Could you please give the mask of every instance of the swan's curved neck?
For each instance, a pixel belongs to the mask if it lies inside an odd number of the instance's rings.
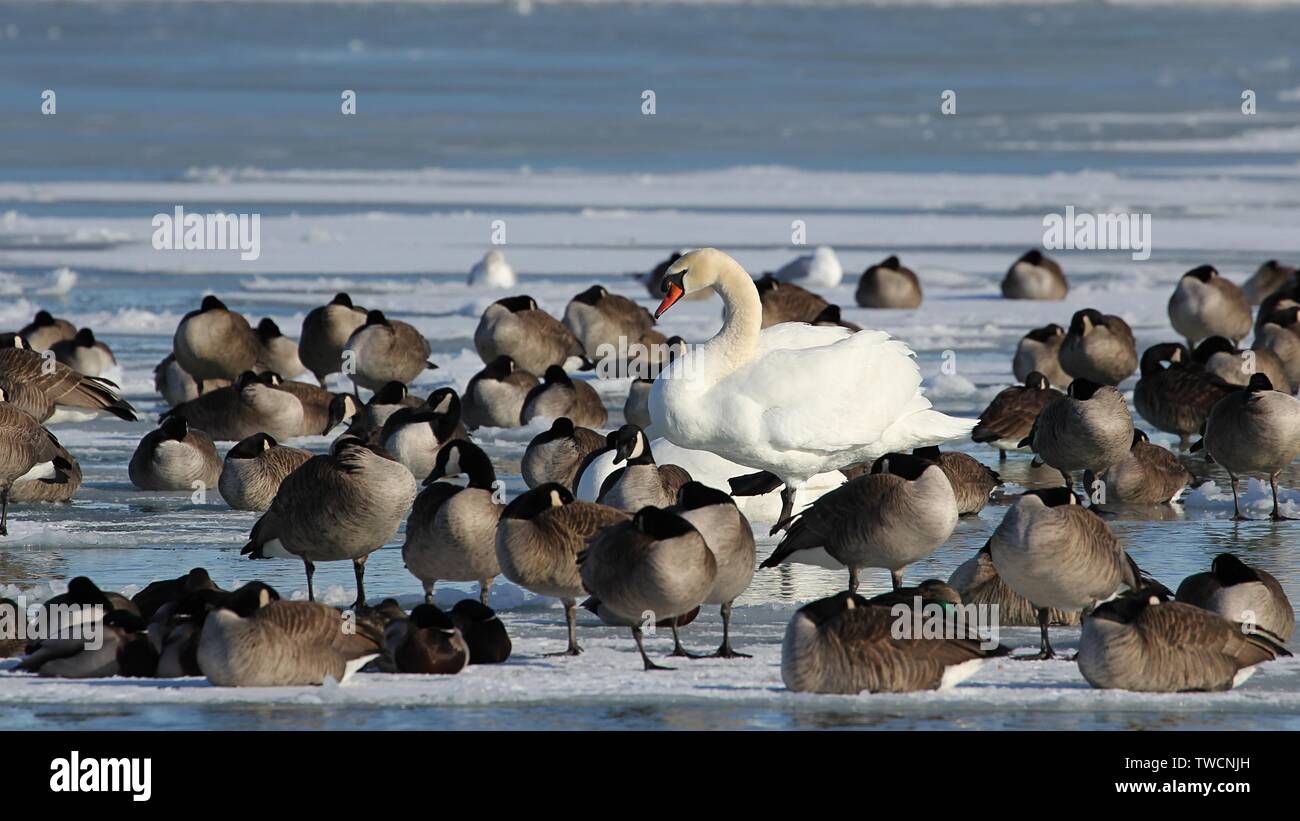
[[[723,302],[723,325],[720,331],[700,347],[706,357],[717,368],[712,375],[716,378],[720,378],[740,367],[751,359],[757,347],[762,321],[762,307],[757,289],[748,273],[737,263],[724,267],[713,285]]]

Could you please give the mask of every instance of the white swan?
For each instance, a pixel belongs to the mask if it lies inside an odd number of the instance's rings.
[[[487,252],[481,261],[475,264],[471,269],[468,280],[468,284],[491,288],[515,288],[517,281],[515,273],[507,261],[502,251],[494,249]]]
[[[837,287],[843,278],[843,268],[834,250],[830,246],[822,245],[815,248],[813,254],[800,256],[780,268],[775,275],[778,280],[795,283],[805,286],[828,287]]]
[[[939,414],[922,394],[920,372],[909,347],[880,330],[852,332],[840,326],[783,323],[761,330],[761,301],[751,277],[734,259],[719,250],[707,248],[690,252],[671,265],[664,278],[665,297],[655,313],[660,316],[685,294],[712,287],[723,299],[723,327],[713,338],[681,355],[658,377],[650,393],[650,414],[659,433],[679,447],[707,451],[756,470],[766,470],[783,479],[781,522],[791,514],[795,492],[817,474],[898,452],[968,436],[976,421]]]

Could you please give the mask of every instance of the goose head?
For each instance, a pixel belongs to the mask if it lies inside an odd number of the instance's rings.
[[[560,417],[555,419],[545,438],[546,441],[571,438],[575,432],[575,427],[571,419],[567,417]]]
[[[1095,608],[1088,618],[1115,622],[1121,624],[1128,624],[1138,619],[1147,607],[1159,605],[1165,597],[1155,588],[1146,588],[1136,591],[1129,591]]]
[[[391,327],[391,323],[386,317],[383,312],[377,309],[371,309],[366,316],[365,327],[376,326],[382,326]]]
[[[1201,265],[1187,272],[1182,276],[1182,280],[1194,279],[1207,284],[1213,279],[1219,275],[1216,269],[1209,265]]]
[[[1075,505],[1080,505],[1080,500],[1070,487],[1053,487],[1028,491],[1021,496],[1021,501],[1027,501],[1034,500],[1046,507],[1057,507]]]
[[[1045,390],[1050,387],[1049,383],[1045,375],[1037,371],[1032,371],[1026,377],[1024,384],[1026,388],[1034,390]]]
[[[259,323],[256,329],[257,334],[261,342],[265,344],[275,339],[283,336],[277,324],[271,318],[263,318]]]
[[[227,306],[215,295],[209,294],[204,297],[199,308],[199,313],[203,313],[213,311],[228,311]]]
[[[937,461],[918,454],[888,453],[878,458],[872,465],[870,473],[895,475],[908,481],[916,481],[929,468],[938,468]]]
[[[35,314],[31,325],[36,328],[47,327],[57,324],[55,318],[46,310],[42,309]]]
[[[1267,374],[1256,372],[1251,377],[1246,389],[1251,393],[1256,393],[1269,391],[1273,391],[1274,387]]]
[[[1131,441],[1130,450],[1137,448],[1140,444],[1149,442],[1149,437],[1145,432],[1138,428],[1134,428],[1133,436]]]
[[[0,348],[13,348],[21,350],[32,350],[31,346],[27,339],[20,334],[10,332],[8,333],[0,334]]]
[[[431,392],[425,403],[428,408],[436,413],[452,415],[459,421],[461,410],[461,400],[455,390],[449,387],[443,387]]]
[[[515,498],[506,508],[502,518],[529,520],[553,508],[561,507],[574,501],[573,493],[559,483],[544,483]]]
[[[644,433],[637,425],[625,424],[611,435],[611,440],[614,451],[613,465],[626,461],[630,464],[653,464],[653,457]]]
[[[729,505],[735,508],[735,500],[727,493],[697,481],[690,481],[683,485],[678,492],[678,507],[684,511],[690,511],[718,505]]]
[[[645,506],[634,515],[632,525],[637,531],[657,542],[667,541],[698,533],[693,525],[687,520],[668,510],[652,506]]]
[[[1040,266],[1043,261],[1043,255],[1039,249],[1030,249],[1016,261],[1026,263],[1032,266]]]
[[[578,294],[573,297],[572,301],[590,306],[594,306],[607,296],[607,290],[600,285],[596,284]]]
[[[3,386],[0,386],[0,403],[4,403],[8,401],[7,393]]]
[[[320,435],[325,435],[340,423],[355,416],[359,409],[356,399],[352,394],[348,393],[333,394],[328,407],[328,414],[326,426]]]
[[[1211,571],[1215,578],[1224,586],[1231,586],[1245,583],[1257,582],[1262,579],[1257,572],[1231,553],[1222,553],[1215,557],[1211,565]]]
[[[683,296],[712,287],[721,281],[735,279],[738,274],[752,285],[752,281],[737,262],[724,252],[713,248],[704,248],[688,252],[668,266],[662,280],[661,287],[665,297],[654,313],[656,320]]]
[[[799,609],[797,613],[818,626],[822,625],[850,610],[871,607],[867,599],[857,594],[848,591],[844,591],[835,595],[811,602]]]
[[[1163,363],[1168,362],[1170,366],[1178,366],[1187,363],[1191,358],[1186,347],[1180,343],[1161,343],[1150,347],[1143,353],[1141,364],[1141,372],[1143,376],[1152,375],[1163,369]]]
[[[514,361],[510,356],[502,355],[497,357],[487,364],[480,375],[484,378],[498,381],[506,378],[516,370],[516,366]]]
[[[464,439],[454,439],[439,450],[433,468],[423,484],[429,485],[443,478],[463,474],[469,477],[469,486],[481,489],[490,489],[495,479],[494,472],[489,458],[478,446]]]
[[[1237,355],[1237,350],[1234,344],[1226,338],[1221,336],[1212,336],[1204,340],[1197,346],[1191,356],[1192,361],[1202,364],[1208,362],[1215,354],[1222,353]]]
[[[1066,330],[1059,325],[1054,323],[1049,324],[1029,331],[1024,338],[1030,340],[1041,343],[1045,343],[1057,337],[1063,337]]]
[[[186,438],[190,430],[189,423],[183,417],[177,416],[170,416],[160,422],[158,430],[160,434],[160,439],[165,440],[170,440],[181,441]]]
[[[269,585],[260,581],[252,581],[229,593],[220,600],[219,609],[228,610],[243,618],[247,618],[251,616],[258,610],[281,598],[277,591]]]
[[[1075,336],[1085,336],[1097,326],[1104,324],[1104,316],[1095,309],[1083,309],[1073,315],[1069,331]]]
[[[397,381],[390,381],[381,387],[371,398],[368,404],[373,405],[391,405],[400,404],[408,394],[408,388],[404,383]]]
[[[339,292],[334,297],[329,304],[350,308],[354,308],[352,300],[347,292]]]
[[[1284,308],[1276,309],[1269,313],[1262,324],[1273,324],[1296,331],[1297,327],[1300,322],[1300,306],[1291,306]]]
[[[243,439],[232,448],[227,454],[227,459],[252,459],[277,446],[277,441],[271,436],[264,432],[259,432]]]
[[[525,311],[537,309],[537,303],[531,296],[525,295],[516,295],[518,296],[506,297],[498,300],[492,305],[501,307],[510,313],[519,313]]]
[[[572,386],[572,380],[561,366],[557,365],[550,365],[543,374],[543,380],[546,385],[559,385]]]
[[[1100,391],[1105,387],[1107,387],[1083,378],[1079,378],[1072,381],[1067,389],[1067,395],[1071,398],[1081,401],[1086,401],[1091,399]]]
[[[93,331],[89,328],[81,328],[76,334],[73,339],[73,346],[80,348],[89,348],[95,346],[96,340]]]

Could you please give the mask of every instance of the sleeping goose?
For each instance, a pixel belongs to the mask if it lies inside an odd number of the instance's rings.
[[[180,601],[188,596],[205,591],[214,591],[221,592],[205,568],[196,567],[180,577],[153,581],[130,598],[143,619],[152,620],[157,612],[166,605]]]
[[[416,408],[402,407],[389,416],[379,434],[378,441],[419,480],[424,480],[430,473],[440,450],[453,439],[467,439],[468,435],[461,421],[461,406],[459,398],[452,389],[440,389],[447,392],[437,397],[431,395],[430,399],[434,404]],[[439,412],[438,407],[446,409]]]
[[[870,567],[889,569],[893,588],[900,589],[905,567],[931,554],[949,538],[958,520],[957,501],[947,476],[937,463],[916,456],[890,453],[879,458],[872,467],[872,472],[858,477],[817,499],[797,515],[779,546],[760,566],[769,569],[789,559],[798,560],[797,552],[820,548],[849,570],[849,592],[857,592],[861,568]]]
[[[278,325],[269,318],[262,318],[256,329],[259,346],[258,363],[263,368],[277,373],[286,380],[290,380],[306,372],[306,368],[300,359],[298,344],[282,334]]]
[[[1063,388],[1068,386],[1073,377],[1062,368],[1059,355],[1061,346],[1065,336],[1065,329],[1054,323],[1031,330],[1019,341],[1013,359],[1013,375],[1022,383],[1027,380],[1030,373],[1037,372],[1043,374],[1052,386]]]
[[[938,464],[948,478],[956,498],[959,516],[977,514],[985,507],[993,490],[1002,485],[1001,477],[997,473],[967,454],[953,451],[943,452],[936,446],[914,449],[913,455],[932,461]]]
[[[429,360],[431,349],[426,339],[416,328],[405,322],[388,319],[380,310],[372,310],[367,313],[365,324],[356,329],[345,345],[345,351],[351,351],[354,358],[355,371],[349,374],[355,384],[371,390],[378,390],[392,380],[408,384],[425,370],[438,367]]]
[[[755,283],[762,307],[762,329],[784,322],[812,322],[831,306],[824,298],[792,282],[782,282],[768,272]]]
[[[192,491],[198,488],[213,488],[218,486],[222,470],[222,461],[211,438],[205,431],[192,427],[184,417],[169,417],[162,420],[158,428],[146,434],[139,443],[128,465],[129,477],[135,486],[144,490],[169,491],[175,490]]]
[[[576,638],[576,599],[585,592],[576,560],[578,553],[584,549],[589,538],[605,527],[629,519],[627,513],[602,505],[575,500],[571,492],[559,484],[547,483],[534,488],[515,498],[503,512],[496,534],[496,553],[503,577],[538,595],[560,598],[564,608],[568,631],[568,648],[557,655],[578,655],[581,651]]]
[[[530,372],[520,369],[509,356],[500,356],[490,362],[468,382],[463,398],[463,418],[465,426],[471,430],[481,427],[519,427],[526,399],[539,384],[537,378]]]
[[[561,322],[539,308],[535,300],[526,294],[497,300],[485,310],[474,333],[475,348],[483,362],[490,363],[502,356],[510,357],[522,370],[531,373],[543,373],[551,366],[576,365],[585,354],[582,344]]]
[[[527,426],[535,417],[555,418],[568,417],[577,425],[593,428],[601,427],[606,423],[608,414],[598,393],[586,380],[572,380],[561,366],[551,366],[546,370],[542,384],[535,386],[525,398],[520,415],[521,422]]]
[[[258,338],[243,315],[229,310],[217,296],[209,295],[202,300],[200,308],[185,315],[179,323],[173,339],[173,351],[180,366],[200,384],[200,393],[205,379],[236,379],[241,373],[255,369],[260,349]]]
[[[81,485],[83,478],[82,470],[78,461],[70,452],[60,445],[56,449],[63,462],[56,459],[49,463],[36,466],[26,474],[13,481],[9,491],[9,501],[16,503],[60,503],[69,501]]]
[[[358,404],[353,394],[334,394],[319,386],[293,380],[284,381],[274,371],[267,371],[258,376],[260,380],[296,397],[302,406],[302,420],[296,436],[316,436],[327,435],[338,425],[350,419],[356,412]]]
[[[503,252],[499,248],[487,251],[481,260],[473,265],[469,273],[467,281],[467,285],[489,288],[514,288],[517,283],[517,278],[513,269],[509,264]]]
[[[170,408],[200,396],[199,384],[176,362],[174,354],[170,353],[154,367],[154,387]],[[205,380],[204,387],[208,392],[230,385],[232,381],[221,379]]]
[[[55,354],[57,361],[86,376],[97,377],[103,376],[118,364],[116,359],[110,348],[104,343],[96,339],[90,328],[81,328],[71,340],[59,340],[48,348]]]
[[[1117,385],[1130,376],[1137,368],[1138,360],[1134,338],[1131,329],[1125,321],[1115,315],[1104,315],[1093,309],[1084,309],[1074,314],[1068,331],[1061,343],[1059,357],[1062,368],[1076,379],[1081,378],[1103,385]]]
[[[17,334],[25,339],[32,350],[43,352],[49,349],[57,342],[73,339],[77,332],[77,327],[66,319],[53,317],[47,310],[39,310],[35,315],[32,321],[22,328]]]
[[[1071,383],[1066,395],[1050,402],[1039,414],[1030,433],[1022,443],[1030,445],[1040,460],[1059,471],[1067,488],[1074,486],[1073,472],[1088,470],[1098,473],[1123,459],[1128,454],[1133,438],[1133,422],[1123,395],[1114,387],[1094,383],[1079,377]]]
[[[1252,321],[1251,307],[1242,291],[1237,285],[1222,277],[1213,266],[1202,265],[1189,271],[1182,276],[1168,304],[1168,314],[1174,329],[1188,340],[1188,348],[1194,348],[1196,342],[1211,336],[1223,336],[1237,343],[1250,333]]]
[[[992,561],[990,544],[986,543],[975,556],[957,567],[948,580],[948,585],[958,592],[963,603],[988,606],[997,608],[999,624],[1003,626],[1037,626],[1039,622],[1038,610],[1028,599],[1010,588],[999,575]],[[1049,624],[1076,626],[1081,622],[1079,611],[1062,610],[1051,608],[1048,615]]]
[[[470,651],[467,643],[450,616],[430,603],[415,606],[408,618],[391,621],[385,631],[385,643],[398,671],[402,673],[443,675],[460,673],[470,662]]]
[[[1263,263],[1242,287],[1243,294],[1250,305],[1259,305],[1272,294],[1297,284],[1295,267],[1284,265],[1274,258]]]
[[[1262,341],[1261,333],[1257,332],[1254,345],[1249,351],[1241,350],[1228,339],[1217,336],[1208,338],[1199,343],[1191,355],[1192,363],[1209,375],[1218,378],[1229,385],[1244,386],[1248,384],[1250,376],[1256,372],[1264,373],[1279,391],[1291,392],[1285,365],[1276,353]]]
[[[596,501],[632,514],[646,506],[667,507],[676,501],[679,489],[691,480],[690,473],[676,465],[669,464],[661,466],[656,464],[650,445],[643,431],[634,425],[625,425],[610,435],[610,441],[614,447],[614,464],[627,463],[606,478]]]
[[[890,452],[931,445],[967,436],[975,422],[938,413],[922,394],[919,369],[908,346],[880,331],[851,332],[844,328],[785,323],[761,330],[761,303],[751,277],[735,260],[718,249],[693,250],[670,266],[665,277],[666,295],[655,314],[660,316],[685,294],[712,288],[724,302],[724,323],[719,333],[675,359],[651,390],[650,414],[664,437],[682,448],[708,451],[755,471],[768,471],[783,481],[781,521],[790,518],[795,493],[813,476]],[[835,400],[810,402],[810,396]]]
[[[654,321],[646,309],[624,296],[609,293],[603,286],[594,285],[573,297],[566,306],[562,323],[576,338],[592,360],[604,359],[608,354],[601,354],[602,349],[617,351],[626,349],[628,345],[639,342],[653,329]]]
[[[1289,641],[1295,630],[1295,612],[1282,586],[1274,576],[1266,571],[1246,564],[1231,553],[1222,553],[1213,558],[1210,571],[1194,574],[1185,578],[1178,588],[1175,599],[1214,612],[1230,621],[1262,628],[1284,642]]]
[[[1159,591],[1139,590],[1100,605],[1083,623],[1078,660],[1080,674],[1095,688],[1153,692],[1222,691],[1244,684],[1258,664],[1292,654],[1277,641],[1261,633],[1251,633],[1219,615],[1188,604],[1164,601]]]
[[[812,254],[799,256],[779,268],[775,274],[776,279],[786,282],[796,283],[804,286],[833,288],[839,285],[843,276],[843,268],[832,247],[825,245],[816,246]]]
[[[1228,472],[1233,492],[1235,520],[1245,520],[1238,502],[1238,480],[1243,475],[1268,475],[1273,495],[1272,519],[1276,521],[1288,518],[1281,514],[1278,497],[1278,476],[1300,453],[1300,399],[1274,390],[1267,376],[1257,373],[1252,376],[1248,386],[1227,395],[1214,406],[1207,419],[1202,443],[1208,454]]]
[[[1256,366],[1258,371],[1267,374],[1272,381],[1279,365],[1284,376],[1276,381],[1275,388],[1288,393],[1300,389],[1300,307],[1293,306],[1273,311],[1258,330],[1252,349],[1256,355]],[[1273,363],[1273,374],[1265,365]]]
[[[712,587],[701,603],[720,605],[723,628],[722,644],[712,656],[724,658],[747,658],[751,656],[733,650],[730,643],[730,626],[733,602],[747,589],[752,579],[756,565],[755,544],[751,525],[729,494],[692,480],[681,487],[676,504],[669,510],[691,524],[704,539],[715,560],[716,573]]]
[[[157,664],[157,654],[150,645],[146,633],[147,623],[136,614],[125,610],[113,610],[104,615],[100,623],[98,640],[93,642],[64,640],[48,643],[52,647],[58,645],[58,652],[47,654],[38,652],[28,656],[19,668],[35,672],[42,677],[71,678],[108,678],[116,676],[154,678]]]
[[[30,415],[7,401],[6,391],[0,386],[0,441],[4,445],[0,450],[0,536],[7,535],[7,510],[14,483],[21,478],[34,479],[55,475],[55,471],[71,471],[71,463],[61,455],[62,447],[56,438]]]
[[[1064,300],[1068,293],[1068,283],[1059,264],[1036,249],[1031,249],[1021,256],[1008,270],[1001,283],[1002,296],[1006,299],[1053,300]]]
[[[1023,386],[1013,386],[1000,391],[981,415],[971,437],[974,442],[990,444],[999,450],[999,461],[1005,461],[1007,450],[1028,450],[1020,444],[1028,435],[1038,414],[1047,404],[1064,395],[1050,387],[1047,378],[1041,373],[1033,371],[1026,376]]]
[[[897,256],[891,255],[875,265],[868,267],[861,276],[855,292],[856,305],[864,308],[913,309],[921,305],[923,297],[918,277],[911,269],[902,266]]]
[[[521,463],[521,474],[527,486],[532,488],[548,482],[555,482],[573,491],[577,472],[589,455],[606,447],[606,438],[594,430],[575,425],[568,417],[558,417],[548,430],[539,434],[530,441],[524,453]]]
[[[480,602],[487,605],[493,580],[501,571],[496,554],[496,529],[505,506],[498,500],[496,478],[490,459],[479,447],[461,438],[447,443],[438,454],[423,491],[416,497],[408,519],[402,553],[406,568],[422,582],[426,602],[431,603],[437,580],[478,582]],[[438,481],[464,473],[469,481],[464,487],[445,481]]]
[[[1090,493],[1102,492],[1105,503],[1146,504],[1170,504],[1178,499],[1194,477],[1169,450],[1150,443],[1145,432],[1135,428],[1129,454],[1098,474],[1086,470],[1083,482]]]
[[[222,497],[233,510],[265,511],[269,508],[284,478],[312,457],[311,453],[302,449],[281,445],[269,434],[257,433],[241,441],[227,452],[219,477],[218,488]]]
[[[364,405],[357,405],[355,397],[350,397],[340,401],[347,404],[342,413],[351,415],[352,419],[345,433],[375,444],[384,425],[389,417],[401,408],[419,408],[424,404],[417,396],[411,395],[406,385],[399,382],[393,381],[384,385],[369,398]]]
[[[328,376],[343,370],[343,353],[352,334],[366,322],[367,311],[359,306],[355,306],[347,293],[337,293],[329,304],[312,309],[303,320],[298,346],[298,357],[305,367],[311,370],[319,384],[323,387]]]
[[[1133,395],[1134,406],[1143,419],[1159,430],[1180,436],[1180,446],[1185,449],[1189,443],[1191,435],[1200,431],[1214,404],[1233,390],[1232,386],[1192,362],[1185,346],[1175,343],[1153,345],[1143,353],[1140,378],[1135,387]]]
[[[84,375],[65,365],[34,351],[20,335],[0,333],[0,382],[5,383],[9,401],[41,422],[58,420],[66,415],[74,419],[78,412],[107,413],[126,421],[136,421],[135,409],[122,398],[117,385],[106,379]]]
[[[279,376],[270,372],[259,375],[247,370],[229,387],[215,390],[173,407],[162,415],[163,419],[183,419],[192,427],[200,429],[218,441],[239,441],[260,432],[268,433],[279,441],[299,436],[302,432],[304,413],[302,403],[293,393],[281,389]]]
[[[469,650],[469,664],[494,664],[506,662],[512,651],[512,643],[504,625],[492,608],[474,599],[462,599],[455,604],[449,614],[452,621],[463,637]]]

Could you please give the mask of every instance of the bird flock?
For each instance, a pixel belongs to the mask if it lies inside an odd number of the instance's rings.
[[[129,599],[80,576],[40,607],[42,618],[89,607],[104,641],[94,644],[63,634],[26,642],[0,636],[0,656],[22,656],[17,669],[55,677],[204,677],[217,686],[316,685],[364,671],[441,675],[509,660],[512,640],[490,604],[496,577],[563,604],[568,642],[553,655],[580,655],[578,608],[630,633],[645,671],[670,669],[650,658],[643,639],[651,626],[672,631],[673,657],[692,659],[680,636],[704,607],[718,606],[724,634],[713,656],[745,663],[731,636],[732,605],[763,569],[799,561],[848,571],[845,591],[801,606],[788,623],[781,651],[781,677],[789,690],[819,693],[899,692],[955,686],[990,658],[1052,659],[1051,626],[1081,625],[1078,671],[1094,687],[1160,692],[1225,690],[1242,683],[1261,662],[1287,655],[1295,613],[1277,579],[1228,551],[1172,590],[1139,567],[1107,524],[1108,505],[1171,505],[1196,479],[1176,454],[1149,441],[1117,386],[1138,372],[1132,403],[1142,421],[1226,469],[1240,519],[1239,478],[1268,477],[1279,522],[1278,475],[1300,455],[1300,283],[1294,269],[1269,260],[1240,288],[1206,265],[1182,275],[1167,305],[1172,328],[1184,338],[1139,351],[1126,321],[1089,308],[1023,335],[1011,363],[1018,384],[1000,391],[976,421],[940,414],[923,394],[919,367],[904,341],[850,323],[814,289],[838,286],[845,273],[833,249],[824,246],[756,279],[728,254],[709,248],[676,252],[643,277],[656,311],[596,284],[574,296],[558,319],[525,294],[506,295],[485,308],[472,337],[483,366],[461,393],[443,386],[421,399],[408,386],[433,364],[430,344],[415,327],[339,295],[307,313],[296,342],[268,318],[255,325],[210,294],[178,323],[171,353],[155,368],[155,387],[170,407],[141,438],[127,470],[134,486],[155,492],[214,488],[232,509],[260,512],[241,553],[255,560],[299,560],[307,582],[307,601],[290,601],[260,580],[225,591],[202,569],[150,583]],[[0,533],[6,535],[10,502],[67,502],[81,483],[80,467],[47,426],[99,413],[139,421],[113,381],[113,352],[93,334],[41,310],[27,327],[0,336]],[[947,579],[905,584],[906,568],[944,547],[961,517],[980,512],[1002,482],[998,473],[946,445],[968,438],[1007,453],[1026,453],[1050,478],[1014,500],[982,549]],[[401,555],[425,600],[408,613],[391,597],[374,603],[364,589],[366,560],[404,525]],[[914,309],[924,300],[919,276],[893,255],[863,271],[854,294],[861,308]],[[1033,249],[1011,264],[1000,286],[1004,299],[1064,300],[1070,287],[1058,262]],[[483,429],[526,426],[541,418],[545,429],[530,441],[519,466],[527,491],[508,499],[494,463],[474,437]],[[717,297],[723,302],[723,327],[707,341],[666,337],[655,324],[675,303]],[[358,596],[346,611],[314,601],[316,564],[346,561],[353,565]],[[1017,653],[955,616],[992,610],[1001,626],[1039,626],[1038,652]],[[633,372],[619,428],[585,373],[612,366]],[[472,287],[515,291],[518,278],[500,250],[492,250],[469,274]],[[477,582],[480,595],[445,611],[433,604],[437,582]],[[888,570],[891,590],[872,599],[858,594],[862,573]],[[939,634],[899,634],[923,610],[947,619]],[[284,444],[295,437],[333,435],[324,454]],[[768,523],[777,545],[760,563],[754,532]],[[339,374],[350,391],[326,387]]]

